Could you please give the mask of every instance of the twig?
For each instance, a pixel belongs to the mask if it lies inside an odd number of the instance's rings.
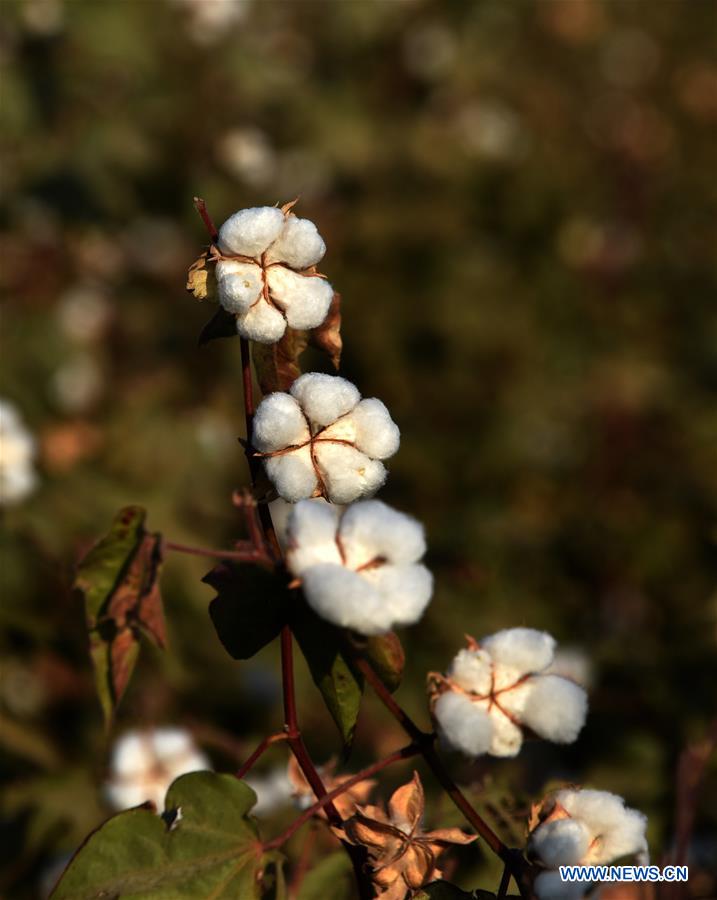
[[[509,865],[506,863],[504,867],[498,890],[496,896],[497,900],[502,900],[506,897],[511,877],[511,873]]]
[[[166,550],[205,557],[244,562],[261,562],[271,565],[272,561],[267,555],[251,545],[244,548],[232,550],[216,550],[185,545],[170,541],[163,541],[162,548]]]
[[[236,774],[237,779],[243,779],[258,760],[266,751],[271,746],[276,743],[288,740],[288,735],[283,731],[265,737],[243,764]]]

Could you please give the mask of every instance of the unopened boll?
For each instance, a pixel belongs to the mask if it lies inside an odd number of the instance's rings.
[[[110,805],[119,811],[151,801],[159,812],[163,811],[166,792],[175,779],[190,772],[211,769],[209,761],[196,746],[190,733],[178,728],[160,728],[152,730],[127,732],[114,745],[110,768],[110,776],[105,786],[105,794]]]
[[[291,502],[321,495],[333,503],[346,504],[360,498],[372,496],[384,483],[387,472],[381,460],[395,454],[400,442],[400,432],[383,403],[375,398],[362,400],[357,388],[344,378],[317,373],[307,373],[296,380],[288,393],[271,393],[259,404],[254,421],[252,442],[254,448],[263,458],[264,466],[280,497]]]
[[[216,267],[218,298],[222,307],[236,317],[238,333],[245,338],[264,343],[273,343],[281,339],[287,326],[300,330],[315,328],[326,318],[333,296],[333,289],[326,279],[313,269],[325,253],[326,247],[314,224],[275,207],[260,207],[241,210],[230,217],[219,229],[218,238],[219,257]]]
[[[431,573],[420,561],[425,551],[424,531],[419,522],[377,500],[361,501],[342,511],[329,504],[308,500],[299,502],[292,511],[288,523],[287,566],[300,580],[308,603],[318,615],[338,626],[345,627],[365,635],[381,634],[397,626],[413,624],[421,617],[431,597],[433,584]]]
[[[626,807],[621,797],[605,791],[564,789],[548,798],[539,813],[539,823],[531,833],[528,846],[529,854],[547,869],[536,878],[535,891],[540,900],[570,900],[583,896],[591,883],[572,883],[572,893],[560,878],[558,868],[562,866],[610,864],[619,858],[636,855],[644,863],[647,854],[646,831],[647,819],[642,813]]]
[[[559,743],[573,743],[584,724],[587,710],[587,698],[584,689],[568,679],[547,672],[554,660],[555,640],[546,633],[526,628],[503,630],[477,643],[472,642],[457,654],[446,677],[435,674],[430,677],[432,710],[442,737],[447,744],[471,757],[487,754],[504,757],[516,756],[522,746],[525,728],[544,739]]]

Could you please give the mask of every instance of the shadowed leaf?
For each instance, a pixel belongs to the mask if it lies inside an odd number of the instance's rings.
[[[261,879],[264,865],[275,858],[263,857],[256,827],[248,815],[257,797],[247,785],[232,776],[205,772],[196,772],[178,778],[169,789],[166,799],[166,810],[182,810],[170,827],[163,818],[146,808],[133,809],[113,817],[92,834],[74,857],[51,896],[53,900],[96,900],[114,898],[125,900],[157,900],[209,898],[216,900],[252,899],[261,897]]]
[[[125,691],[139,652],[139,633],[142,629],[151,641],[160,648],[166,647],[166,630],[158,581],[161,564],[160,535],[146,532],[144,528],[145,512],[141,507],[126,507],[118,513],[109,532],[79,563],[74,585],[84,598],[86,618],[97,689],[107,723]]]
[[[354,895],[354,880],[352,867],[349,857],[344,851],[340,850],[327,856],[311,869],[302,882],[298,896],[298,900],[325,900],[330,897],[334,900],[350,900]]]
[[[198,346],[203,346],[209,342],[221,338],[226,338],[235,337],[238,335],[235,316],[226,311],[223,307],[219,307],[211,318],[203,327],[198,339]]]
[[[354,646],[371,664],[374,670],[384,684],[392,693],[400,686],[403,674],[405,662],[405,654],[399,638],[393,631],[386,634],[374,636],[367,638],[352,635],[350,639]]]
[[[284,335],[280,341],[274,344],[252,344],[252,357],[258,383],[263,394],[279,391],[287,391],[291,386],[293,382],[301,373],[298,360],[308,343],[308,337],[306,331],[298,331],[287,327]]]
[[[202,580],[217,591],[217,595],[210,603],[209,612],[218,636],[225,649],[234,659],[248,659],[277,637],[286,621],[288,597],[285,584],[273,574],[253,566],[235,566],[223,563],[211,570]]]
[[[341,295],[335,292],[327,316],[322,324],[310,332],[310,339],[312,344],[321,350],[327,353],[335,369],[339,368],[342,350],[341,323]]]

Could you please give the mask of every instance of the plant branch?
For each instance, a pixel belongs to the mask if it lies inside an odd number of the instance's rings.
[[[265,737],[243,764],[237,772],[235,776],[239,779],[243,779],[262,755],[266,752],[269,747],[276,743],[288,740],[288,735],[283,731]]]
[[[502,900],[506,897],[511,878],[511,873],[509,865],[506,863],[504,867],[498,890],[496,896],[497,900]]]
[[[186,554],[232,561],[272,564],[272,560],[267,555],[252,545],[231,550],[216,550],[190,546],[171,541],[163,541],[162,546],[164,550],[172,551]]]
[[[334,799],[347,791],[355,785],[367,779],[398,761],[410,758],[422,753],[419,747],[411,743],[357,773],[317,800],[313,805],[308,808],[280,835],[264,845],[264,850],[270,850],[278,848],[291,838],[298,830],[318,812],[329,805]]]
[[[216,242],[218,236],[218,232],[211,217],[208,212],[205,201],[202,198],[194,197],[193,202],[206,228],[212,243]]]

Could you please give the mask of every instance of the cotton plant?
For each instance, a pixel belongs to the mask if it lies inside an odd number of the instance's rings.
[[[262,460],[267,474],[282,499],[292,502],[320,495],[337,504],[345,504],[376,494],[388,475],[382,461],[395,454],[399,447],[400,433],[385,405],[376,398],[362,399],[358,389],[343,377],[308,372],[296,379],[287,392],[272,392],[259,403],[253,423],[252,445]]]
[[[559,872],[559,866],[596,865],[609,864],[624,857],[635,857],[643,864],[647,862],[646,817],[639,811],[626,807],[624,799],[607,791],[565,788],[549,796],[533,814],[533,824],[528,843],[528,852],[543,869],[535,878],[534,889],[539,900],[576,900],[583,897],[591,886],[591,882],[563,882]]]
[[[432,710],[442,737],[449,746],[472,758],[485,754],[500,757],[514,757],[520,752],[526,731],[556,743],[565,744],[574,743],[586,720],[587,697],[584,689],[568,678],[549,672],[554,661],[556,642],[548,633],[528,628],[514,628],[501,631],[478,642],[470,638],[467,647],[459,651],[445,676],[435,673],[428,676]]]
[[[17,505],[30,496],[37,486],[38,478],[35,466],[37,450],[35,438],[25,424],[16,406],[8,400],[0,398],[0,506]]]
[[[149,802],[161,813],[164,809],[165,794],[172,782],[180,776],[190,772],[212,769],[209,760],[196,745],[191,734],[180,728],[167,727],[154,729],[128,731],[118,739],[113,749],[110,766],[110,771],[104,790],[107,801],[115,810],[122,810]]]
[[[498,855],[503,867],[499,896],[505,896],[511,879],[524,900],[576,899],[578,888],[557,884],[555,867],[563,861],[601,862],[644,849],[644,819],[610,794],[565,788],[531,818],[528,853],[511,850],[459,788],[439,750],[442,745],[471,757],[515,757],[527,736],[567,745],[577,740],[588,712],[584,678],[546,632],[526,627],[507,628],[460,649],[446,673],[428,673],[429,709],[434,728],[423,729],[399,703],[405,656],[397,630],[410,627],[424,618],[433,594],[433,576],[424,563],[426,540],[421,522],[373,497],[387,480],[385,462],[399,450],[400,432],[386,406],[338,374],[301,373],[301,355],[309,340],[338,368],[342,343],[338,297],[316,266],[327,248],[313,223],[294,214],[295,203],[238,210],[216,229],[203,201],[195,203],[210,236],[209,247],[190,268],[187,287],[198,300],[212,295],[212,277],[220,306],[201,338],[239,337],[246,435],[243,441],[252,487],[233,493],[247,533],[227,550],[178,544],[145,528],[145,511],[135,506],[121,510],[108,534],[80,562],[75,584],[84,598],[96,683],[109,726],[140,649],[140,630],[161,649],[167,645],[158,577],[162,558],[171,551],[211,557],[215,566],[202,580],[216,592],[208,610],[220,641],[235,660],[247,660],[278,638],[284,710],[273,731],[228,774],[200,771],[209,764],[185,732],[131,732],[116,745],[105,795],[118,810],[151,801],[161,810],[167,788],[168,812],[179,810],[167,831],[148,810],[124,812],[94,834],[70,865],[52,900],[126,891],[126,867],[117,836],[127,821],[143,859],[132,859],[132,881],[173,896],[180,883],[183,896],[270,896],[282,879],[276,869],[290,864],[292,892],[301,893],[301,877],[321,879],[313,892],[330,900],[339,888],[335,866],[318,867],[331,849],[348,855],[358,897],[406,900],[448,876],[451,844],[471,855],[475,844]],[[370,687],[410,741],[353,775],[314,761],[304,741],[294,684],[295,642],[336,727],[344,760],[353,743],[364,690]],[[382,803],[381,772],[419,755],[462,814],[471,830],[426,826],[424,787],[416,774]],[[270,748],[290,754],[289,766],[275,765],[259,775],[253,767]],[[292,806],[297,817],[277,836],[265,836],[276,811],[288,816]],[[311,822],[310,838],[295,860],[293,836]],[[440,627],[462,629],[445,597]],[[247,566],[261,567],[265,581],[248,579]],[[236,864],[227,883],[227,845]],[[255,380],[263,396],[255,403]]]

